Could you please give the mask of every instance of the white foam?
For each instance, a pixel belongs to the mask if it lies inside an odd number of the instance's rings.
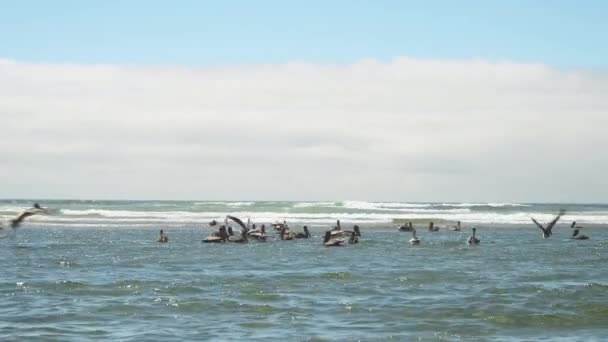
[[[503,224],[530,224],[530,216],[534,217],[540,221],[549,221],[554,217],[554,213],[545,213],[537,212],[533,213],[521,212],[510,213],[490,212],[480,212],[422,209],[413,209],[409,212],[355,213],[345,213],[337,211],[333,213],[304,213],[235,211],[230,213],[224,212],[197,212],[177,211],[159,212],[127,211],[121,210],[117,211],[89,209],[91,210],[63,210],[69,213],[65,215],[43,215],[30,217],[27,222],[38,223],[52,223],[69,225],[88,224],[109,224],[124,225],[147,224],[205,224],[211,220],[223,220],[226,214],[242,217],[250,217],[253,222],[271,222],[287,220],[288,222],[303,223],[333,223],[338,219],[344,222],[390,223],[395,219],[409,220],[428,219],[490,224],[494,223]],[[571,218],[582,224],[608,224],[608,212],[593,214],[572,212],[562,218],[566,220]]]
[[[332,208],[336,207],[336,203],[334,202],[298,202],[293,205],[293,208],[299,208],[318,207],[332,207]]]

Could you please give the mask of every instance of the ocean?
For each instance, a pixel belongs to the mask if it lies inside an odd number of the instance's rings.
[[[306,202],[210,201],[91,201],[46,200],[39,203],[50,208],[49,214],[30,217],[15,232],[5,226],[0,245],[0,258],[3,268],[0,278],[0,341],[79,341],[102,340],[131,341],[241,340],[324,341],[541,341],[603,341],[608,333],[608,229],[608,204],[448,203],[412,203],[345,201]],[[205,244],[200,241],[212,231],[207,222],[214,219],[222,222],[227,213],[255,223],[286,222],[298,232],[305,223],[311,228],[312,238],[289,241],[273,240],[243,244]],[[363,232],[359,243],[338,248],[322,247],[322,234],[339,219],[346,229],[357,223]],[[567,210],[550,239],[544,239],[530,220],[531,215],[546,224],[561,209]],[[1,200],[0,215],[3,223],[31,205],[32,200]],[[408,243],[412,233],[397,232],[398,225],[412,221],[422,243],[416,247]],[[576,220],[589,240],[569,240],[572,220]],[[472,227],[478,227],[479,246],[466,245]],[[171,239],[167,244],[156,243],[159,228],[165,230]],[[462,221],[463,232],[446,231],[444,225]],[[441,227],[440,232],[427,232],[426,225],[431,220]]]

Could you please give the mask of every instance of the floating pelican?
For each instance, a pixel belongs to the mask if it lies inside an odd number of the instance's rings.
[[[168,234],[167,236],[161,228],[159,235],[159,237],[157,241],[163,243],[167,243],[169,241]]]
[[[416,237],[416,229],[413,229],[412,232],[412,238],[409,240],[410,244],[415,245],[416,245],[420,244],[420,240]]]
[[[265,226],[263,223],[260,228],[256,228],[255,224],[252,225],[252,230],[249,230],[247,233],[248,236],[259,241],[266,241],[268,237],[266,234],[265,230]]]
[[[472,228],[473,233],[466,242],[470,245],[478,245],[480,242],[480,238],[479,240],[476,236],[476,228]]]
[[[295,233],[294,237],[297,239],[308,238],[311,236],[309,232],[308,228],[305,224],[303,227],[303,233],[301,232]]]
[[[240,234],[238,235],[229,236],[228,238],[228,242],[241,243],[246,243],[248,242],[247,235],[247,231],[246,229],[242,229]]]
[[[579,240],[588,240],[589,238],[588,236],[584,235],[583,234],[579,235],[580,228],[575,228],[577,229],[574,229],[572,236],[571,235],[570,239]]]
[[[229,236],[228,235],[226,231],[226,227],[225,226],[221,226],[218,231],[214,232],[212,232],[209,236],[202,240],[202,242],[209,243],[216,243],[225,242],[227,241]]]
[[[332,236],[331,231],[326,231],[323,242],[323,245],[328,247],[335,246],[341,246],[345,241],[344,237],[338,236]]]
[[[275,231],[280,233],[284,226],[286,229],[290,229],[289,228],[287,224],[285,219],[283,222],[284,223],[273,223],[272,225],[275,230]]]
[[[290,231],[289,230],[286,226],[281,226],[280,234],[281,240],[293,240],[295,234]]]
[[[461,231],[461,221],[457,221],[457,225],[450,225],[446,227],[446,230],[453,231]]]
[[[552,230],[554,226],[559,220],[562,215],[564,215],[565,211],[561,210],[558,214],[552,221],[548,223],[546,227],[543,226],[533,218],[530,219],[538,226],[538,228],[542,231],[544,239],[550,238],[552,234]]]
[[[333,237],[337,237],[350,238],[353,234],[354,232],[357,237],[361,237],[361,234],[360,229],[358,225],[354,225],[352,230],[342,230],[339,219],[337,222],[337,226],[336,226],[331,230],[330,231],[331,236]]]
[[[401,232],[410,232],[414,229],[412,223],[412,222],[407,223],[409,224],[405,224],[399,227],[398,230]]]
[[[248,228],[238,217],[227,215],[225,219],[225,223],[226,221],[227,223],[228,219],[232,220],[241,226],[241,232],[239,235],[235,235],[231,227],[228,227],[229,233],[228,240],[226,241],[231,242],[240,243],[244,243],[248,242],[247,236]]]
[[[429,222],[429,232],[435,232],[439,231],[439,227],[435,227],[433,222],[431,222],[433,221]]]

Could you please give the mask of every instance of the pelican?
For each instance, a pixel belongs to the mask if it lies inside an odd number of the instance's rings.
[[[281,240],[290,240],[294,239],[295,234],[290,231],[289,230],[286,226],[282,226],[280,232]]]
[[[228,238],[228,242],[241,243],[246,243],[248,242],[247,235],[247,231],[246,229],[242,229],[240,235],[236,235],[230,236]]]
[[[538,226],[538,228],[542,231],[544,239],[550,238],[552,234],[552,230],[554,226],[559,220],[562,215],[564,215],[565,211],[561,210],[555,218],[550,222],[546,225],[546,227],[543,226],[533,218],[530,219]]]
[[[248,231],[247,234],[248,236],[253,238],[259,241],[265,241],[268,237],[266,234],[265,230],[265,226],[263,223],[260,228],[256,228],[256,227],[255,223],[252,226],[253,229]]]
[[[273,223],[272,225],[275,230],[275,231],[280,233],[284,226],[287,229],[289,229],[287,224],[285,219],[283,222],[284,223]]]
[[[435,227],[433,222],[431,221],[429,224],[429,232],[435,232],[439,231],[439,227]]]
[[[466,242],[470,245],[478,245],[480,242],[480,238],[479,240],[476,236],[476,228],[472,228],[473,233]]]
[[[413,237],[409,240],[410,244],[415,245],[416,245],[420,244],[420,240],[416,237],[416,231],[414,228],[412,231],[412,235]]]
[[[40,214],[48,214],[48,209],[41,207],[38,203],[34,203],[32,207],[28,209],[23,212],[18,216],[16,218],[12,219],[8,222],[8,226],[9,226],[15,231],[27,217]],[[8,236],[8,233],[4,233],[4,226],[0,221],[0,238]]]
[[[407,225],[405,224],[401,226],[400,226],[398,230],[401,232],[410,232],[414,229],[411,221]]]
[[[161,228],[159,235],[159,237],[157,241],[163,243],[167,243],[169,241],[168,234],[167,236]]]
[[[331,231],[326,231],[323,242],[323,245],[328,247],[335,246],[340,246],[345,242],[344,238],[343,238],[339,236],[332,236]]]
[[[295,233],[294,237],[297,239],[308,238],[311,236],[309,232],[308,228],[305,224],[303,227],[303,232],[302,234],[301,232]]]
[[[457,225],[450,225],[446,227],[446,230],[453,231],[461,231],[461,221],[457,221]]]
[[[580,228],[576,228],[573,232],[572,237],[571,235],[570,239],[579,240],[588,240],[589,238],[588,236],[581,234],[580,236],[579,233]]]
[[[353,232],[355,233],[357,237],[361,237],[361,234],[360,229],[358,225],[354,225],[352,231],[350,230],[342,230],[339,219],[337,222],[337,226],[336,226],[331,230],[330,231],[331,236],[334,237],[342,237],[347,238],[352,236]]]
[[[218,231],[214,232],[212,232],[209,236],[202,240],[202,242],[209,243],[213,243],[226,242],[228,239],[228,235],[226,231],[226,227],[225,226],[221,226]]]

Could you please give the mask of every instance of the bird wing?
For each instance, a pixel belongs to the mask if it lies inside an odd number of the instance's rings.
[[[560,211],[558,215],[547,225],[546,230],[550,232],[551,232],[552,229],[554,225],[558,222],[561,217],[565,212],[563,211],[564,210]]]
[[[34,213],[30,211],[26,211],[21,214],[16,218],[12,220],[11,221],[11,227],[13,228],[17,228],[21,223],[24,219],[35,214],[36,213]]]
[[[539,230],[540,228],[542,232],[543,230],[543,233],[547,233],[546,229],[538,222],[533,218],[530,219],[539,227]]]
[[[243,230],[247,231],[248,229],[246,225],[237,217],[229,215],[227,215],[225,220],[230,219],[234,221],[241,226]]]

